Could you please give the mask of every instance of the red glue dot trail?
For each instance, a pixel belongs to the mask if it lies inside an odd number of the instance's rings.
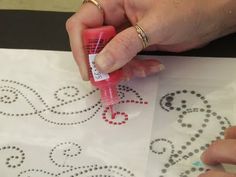
[[[113,106],[114,105],[111,105],[105,108],[103,113],[102,114],[102,118],[103,120],[111,125],[122,125],[126,124],[129,119],[128,114],[127,114],[124,112],[115,112]],[[148,102],[146,101],[128,100],[122,100],[117,104],[133,104],[148,105]],[[109,114],[110,111],[110,116]]]

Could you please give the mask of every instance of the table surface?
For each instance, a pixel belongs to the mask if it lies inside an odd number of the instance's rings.
[[[62,51],[69,51],[70,49],[68,38],[65,28],[65,23],[68,18],[73,14],[69,12],[56,12],[38,11],[16,10],[0,10],[0,20],[1,24],[0,31],[0,48],[7,48],[30,49],[57,50]],[[236,34],[230,35],[212,42],[208,45],[200,49],[195,49],[187,52],[181,53],[156,52],[145,52],[142,54],[153,55],[169,55],[192,56],[217,57],[236,57]]]

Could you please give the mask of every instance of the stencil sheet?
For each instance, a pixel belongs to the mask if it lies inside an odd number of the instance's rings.
[[[162,57],[161,60],[166,67],[166,70],[160,74],[159,83],[159,90],[157,98],[156,110],[151,143],[149,148],[150,150],[147,174],[148,177],[195,177],[207,170],[214,168],[206,166],[201,162],[200,157],[203,151],[215,140],[224,138],[224,130],[231,125],[235,125],[236,121],[236,59],[210,58],[195,58],[173,57]]]
[[[146,167],[148,156],[155,102],[157,87],[157,77],[151,77],[146,79],[133,81],[119,85],[118,89],[121,100],[119,104],[115,107],[115,118],[111,120],[110,109],[102,107],[99,97],[99,93],[97,89],[91,87],[90,83],[86,83],[80,80],[79,72],[70,52],[0,49],[0,161],[0,177],[74,177],[78,176],[103,177],[141,177],[145,176]]]

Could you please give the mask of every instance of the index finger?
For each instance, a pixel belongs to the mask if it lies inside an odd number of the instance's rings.
[[[74,57],[79,67],[82,79],[84,80],[88,80],[89,78],[88,73],[88,69],[86,59],[86,55],[83,44],[82,33],[84,29],[102,26],[104,19],[103,15],[99,9],[94,5],[91,3],[86,3],[81,6],[80,10],[67,20],[66,24],[66,28],[69,36],[71,49]]]
[[[228,139],[226,140],[219,140],[213,143],[203,154],[201,158],[202,158],[203,162],[209,165],[216,165],[222,163],[236,164],[236,140],[232,139]]]
[[[226,128],[225,135],[225,139],[236,139],[236,126],[233,126],[231,127],[227,129]]]

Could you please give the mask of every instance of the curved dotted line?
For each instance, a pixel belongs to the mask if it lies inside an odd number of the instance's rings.
[[[178,91],[170,93],[169,93],[165,95],[161,98],[159,103],[162,109],[163,109],[168,112],[173,110],[180,111],[187,108],[187,102],[186,100],[182,100],[181,103],[181,107],[177,107],[175,108],[172,103],[174,101],[174,97],[177,95],[184,94],[189,94],[194,95],[201,100],[208,110],[209,109],[211,108],[211,105],[208,104],[208,102],[204,96],[203,96],[199,93],[195,91],[181,90],[183,91]],[[166,101],[165,105],[163,105],[164,100]]]
[[[68,97],[74,97],[79,95],[79,89],[73,86],[66,86],[68,87],[63,87],[58,90],[54,93],[54,98],[59,101],[65,102],[66,101],[58,96],[59,92],[63,91],[67,89],[74,89],[75,93],[74,94],[70,94],[66,92],[64,92],[64,95]]]
[[[49,120],[44,117],[41,115],[39,115],[47,110],[45,109],[41,111],[37,111],[37,109],[35,107],[25,95],[16,89],[12,87],[7,86],[8,88],[15,89],[18,93],[19,94],[24,98],[29,105],[33,108],[34,112],[23,114],[11,114],[0,111],[0,114],[8,116],[21,116],[28,115],[26,116],[33,115],[37,115],[43,120],[49,123],[51,123],[57,125],[76,125],[84,123],[93,118],[102,107],[103,106],[98,104],[101,102],[98,102],[98,103],[94,105],[96,106],[100,105],[99,106],[94,112],[91,116],[86,119],[82,121],[73,122],[67,123],[62,123],[54,121]],[[88,112],[86,111],[91,109],[92,108],[88,108],[83,112]],[[64,115],[68,115],[68,113],[64,112],[66,113],[61,113]]]
[[[128,177],[134,177],[135,175],[130,171],[125,168],[118,166],[100,166],[98,167],[92,168],[81,171],[78,173],[74,173],[76,174],[69,176],[72,177],[77,177],[81,175],[86,174],[93,171],[104,170],[104,169],[106,170],[110,170],[114,169],[115,171],[119,170],[123,172],[123,173],[127,173],[125,174],[129,176],[126,176],[126,177],[130,176]],[[118,173],[116,174],[120,174],[122,173]]]
[[[2,89],[0,90],[1,92],[5,92],[9,93],[9,92],[15,95],[14,96],[14,97],[11,101],[11,97],[6,95],[0,97],[0,102],[7,104],[10,104],[16,102],[16,101],[18,98],[18,94],[15,92],[11,90],[3,88],[4,87],[0,87]]]
[[[172,142],[169,140],[162,138],[161,139],[157,139],[153,140],[150,144],[150,147],[149,147],[152,153],[160,155],[164,154],[166,152],[166,148],[163,148],[163,151],[159,152],[159,151],[154,150],[154,146],[156,143],[165,142],[170,145],[171,149],[171,155],[174,154],[174,150],[175,148]]]
[[[18,148],[20,147],[12,146],[4,146],[0,148],[0,151],[3,151],[8,150],[13,151],[13,150],[18,152],[21,155],[17,155],[13,156],[13,155],[7,158],[5,164],[8,168],[16,168],[21,166],[24,162],[25,158],[25,154],[22,149]],[[12,164],[10,163],[14,160],[19,162],[18,163]]]
[[[158,177],[164,177],[164,174],[168,171],[167,169],[172,166],[176,164],[182,160],[186,160],[195,154],[201,152],[199,151],[203,151],[210,146],[210,144],[206,144],[198,149],[194,149],[194,151],[193,152],[189,152],[188,155],[184,155],[180,158],[175,161],[174,162],[172,158],[178,158],[180,154],[181,154],[185,151],[186,151],[187,147],[191,145],[191,141],[194,141],[200,137],[203,132],[203,130],[206,127],[210,120],[208,118],[212,117],[210,116],[216,117],[216,118],[222,126],[221,129],[222,130],[216,138],[216,140],[221,138],[224,134],[225,129],[231,125],[230,121],[225,117],[222,118],[221,116],[217,115],[217,113],[210,110],[211,106],[205,98],[205,97],[200,94],[201,93],[197,93],[194,91],[189,92],[192,94],[196,94],[196,96],[200,98],[206,106],[207,109],[199,108],[189,108],[184,111],[183,111],[181,115],[179,115],[177,122],[181,124],[182,127],[186,127],[191,128],[193,124],[187,124],[183,123],[183,119],[186,114],[196,112],[206,112],[205,116],[204,123],[201,125],[203,129],[201,129],[200,128],[194,136],[190,137],[190,141],[189,141],[185,142],[185,146],[184,144],[181,148],[182,149],[177,151],[178,154],[174,154],[170,160],[169,159],[170,164],[168,163],[167,162],[164,166],[166,167],[161,170],[162,174]],[[176,96],[174,92],[170,94],[167,94],[163,97],[161,98],[160,103],[161,107],[166,111],[174,110],[174,107],[172,107],[172,101],[174,100],[173,96]],[[184,93],[188,93],[187,89],[182,91]],[[181,93],[181,91],[176,91],[177,95]],[[186,100],[182,100],[182,104],[186,103]],[[182,109],[177,107],[176,110],[179,111]],[[166,102],[165,106],[162,103],[164,102],[164,98]],[[170,110],[164,108],[169,106]],[[184,108],[188,107],[186,106],[188,105],[184,105]],[[225,126],[226,123],[229,126]],[[199,168],[200,171],[203,168]]]
[[[181,173],[180,176],[181,177],[188,177],[190,174],[198,172],[203,173],[203,172],[207,172],[209,169],[201,167],[195,168],[197,167],[192,167],[188,170],[186,170],[186,171]]]
[[[61,167],[65,167],[74,168],[74,166],[70,165],[66,165],[60,164],[53,159],[53,154],[57,149],[58,148],[61,146],[66,145],[70,145],[76,148],[77,148],[78,152],[74,154],[71,155],[67,153],[70,152],[71,149],[70,148],[66,149],[63,150],[63,155],[67,157],[74,157],[80,155],[82,150],[80,146],[76,143],[70,142],[63,142],[65,143],[61,143],[57,145],[53,148],[52,149],[49,154],[49,158],[52,163],[56,166]]]
[[[7,116],[13,116],[11,117],[18,116],[26,116],[37,115],[46,122],[58,125],[77,125],[85,122],[93,118],[96,114],[102,107],[100,101],[88,108],[82,110],[71,112],[63,112],[57,111],[54,109],[65,105],[71,103],[78,101],[84,98],[89,96],[89,94],[92,94],[98,90],[98,89],[92,91],[85,95],[80,98],[75,99],[67,101],[58,97],[59,92],[64,90],[67,89],[75,89],[75,94],[71,95],[69,95],[65,91],[66,96],[72,97],[78,95],[78,91],[79,92],[77,88],[73,86],[69,86],[61,88],[55,92],[54,96],[57,100],[62,102],[63,103],[57,105],[50,108],[38,93],[33,89],[24,84],[20,83],[16,81],[6,80],[0,80],[3,82],[13,83],[21,86],[33,92],[43,104],[46,108],[42,110],[37,110],[36,108],[28,98],[20,91],[19,90],[9,86],[3,86],[9,89],[16,90],[13,92],[20,94],[33,109],[33,112],[28,113],[14,114],[8,113],[1,111],[0,110],[0,114]],[[96,107],[99,107],[95,110],[94,114],[87,119],[82,121],[66,123],[63,123],[49,120],[42,116],[41,113],[48,111],[53,112],[51,113],[62,115],[70,115],[79,114],[90,111]],[[142,104],[147,104],[147,102],[143,102],[143,98],[140,96],[138,92],[133,89],[123,85],[119,85],[118,88],[119,93],[120,93],[122,98],[124,98],[125,93],[121,92],[123,91],[130,92],[134,93],[137,98],[139,99],[141,105]],[[130,103],[128,102],[134,103],[134,100],[128,100],[124,101],[121,101],[120,104],[123,103]]]
[[[102,119],[106,122],[107,122],[112,125],[122,125],[127,124],[125,123],[129,120],[128,116],[129,115],[124,112],[116,112],[108,118],[107,117],[108,109],[109,111],[110,107],[106,107],[103,112],[102,115]],[[124,101],[120,101],[118,104],[126,103],[127,104],[137,104],[146,105],[149,103],[147,102],[131,100],[122,100]],[[122,121],[118,121],[116,120],[116,116],[123,116],[123,120]]]
[[[34,93],[37,98],[38,96],[38,99],[42,102],[45,107],[49,107],[48,106],[41,96],[40,96],[38,92],[32,88],[31,88],[28,86],[19,82],[11,80],[1,79],[2,82],[11,83],[19,85],[29,90]]]
[[[62,103],[58,105],[50,107],[48,106],[47,105],[47,109],[45,109],[38,111],[33,105],[28,98],[21,92],[19,90],[9,86],[5,86],[3,87],[9,88],[15,90],[15,94],[17,91],[27,102],[31,107],[33,106],[34,108],[34,112],[29,113],[17,114],[12,114],[1,111],[0,110],[0,114],[8,116],[28,116],[40,114],[44,112],[49,111],[56,114],[67,115],[79,114],[85,112],[89,111],[99,105],[101,102],[99,101],[93,105],[85,109],[73,112],[63,112],[55,111],[55,108],[57,108],[65,105],[71,103],[81,100],[81,98],[71,100],[67,102]]]
[[[111,172],[113,171],[117,173],[116,174],[121,176],[122,177],[135,177],[135,175],[130,171],[125,168],[118,166],[107,166],[89,165],[91,166],[86,166],[78,167],[71,169],[66,170],[60,173],[55,174],[41,169],[29,169],[21,172],[16,176],[18,177],[22,177],[20,176],[29,172],[33,172],[37,173],[38,172],[40,173],[49,175],[53,177],[59,177],[64,174],[72,172],[78,170],[82,170],[79,172],[74,172],[74,174],[69,176],[72,177],[77,177],[86,174],[90,175],[88,174],[91,172],[102,170],[107,170]],[[123,173],[127,174],[125,175],[121,174]],[[104,175],[104,177],[107,176],[107,175]],[[100,175],[98,176],[100,177]],[[109,175],[111,177],[113,176],[111,176]]]

